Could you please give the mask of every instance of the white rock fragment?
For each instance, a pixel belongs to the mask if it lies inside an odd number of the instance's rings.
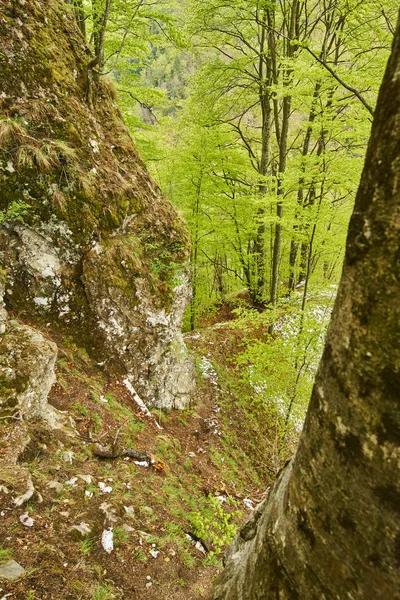
[[[143,401],[136,392],[131,382],[128,378],[127,378],[123,380],[123,383],[130,393],[142,412],[143,412],[149,417],[153,419],[153,417],[149,410]],[[163,428],[155,421],[156,426],[161,430]]]
[[[254,510],[254,503],[251,499],[245,498],[243,500],[244,505],[250,510]]]
[[[161,552],[156,550],[152,550],[151,549],[150,554],[153,558],[157,558],[160,553]]]
[[[98,486],[103,494],[110,493],[111,493],[113,488],[110,486],[106,486],[106,484],[104,482],[100,481],[99,483],[98,481]]]
[[[104,550],[109,554],[113,551],[114,547],[113,540],[113,528],[110,528],[103,530],[102,534],[101,543]]]
[[[28,527],[32,527],[34,524],[34,519],[27,514],[29,513],[23,513],[19,518],[20,522],[25,526]]]
[[[91,528],[88,523],[82,522],[78,525],[72,526],[72,530],[76,531],[83,537],[91,533]]]
[[[100,152],[99,151],[99,145],[97,141],[92,139],[88,141],[89,142],[93,152],[96,153]]]
[[[61,459],[66,463],[72,464],[74,453],[71,451],[64,451],[61,455]]]
[[[65,482],[65,484],[73,487],[77,487],[75,485],[78,480],[78,477],[72,477],[71,479]]]
[[[196,549],[204,554],[206,554],[206,551],[203,545],[198,541],[195,543],[195,547]]]
[[[82,474],[78,474],[77,477],[79,478],[89,485],[90,484],[92,483],[92,479],[91,475]]]

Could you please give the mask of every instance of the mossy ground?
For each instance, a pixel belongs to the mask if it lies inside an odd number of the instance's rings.
[[[12,510],[10,496],[0,491],[0,547],[27,569],[26,576],[13,583],[0,582],[4,593],[12,593],[17,600],[123,598],[127,600],[156,599],[192,600],[206,598],[213,578],[221,565],[222,552],[249,511],[243,499],[258,502],[285,456],[278,454],[272,434],[276,427],[276,416],[240,400],[240,390],[235,388],[230,363],[225,359],[239,348],[240,331],[235,333],[226,325],[201,330],[199,337],[187,338],[199,364],[206,356],[218,373],[218,382],[203,377],[199,369],[197,395],[193,407],[187,411],[167,413],[152,411],[153,418],[144,417],[121,382],[105,374],[88,356],[86,352],[67,339],[57,339],[59,350],[57,381],[51,392],[50,403],[74,418],[77,433],[49,432],[39,423],[30,426],[31,441],[19,462],[30,470],[37,493],[27,506]],[[161,472],[136,465],[131,459],[98,459],[91,451],[90,438],[154,453],[168,466]],[[109,556],[101,547],[101,535],[105,525],[104,502],[115,512],[114,537],[116,548]],[[84,540],[75,539],[70,528],[82,522],[90,524],[91,532]],[[208,551],[205,555],[192,545],[185,532],[196,534],[206,544]],[[25,511],[34,519],[34,526],[28,529],[18,519]],[[110,494],[102,494],[98,484],[100,480],[113,488]],[[91,475],[90,485],[81,478],[71,484],[66,483],[79,475]],[[51,480],[63,484],[61,493],[47,486]],[[4,438],[10,425],[4,420],[0,425],[0,436]],[[133,507],[133,514],[128,514],[123,506]],[[159,552],[155,559],[150,553],[155,551]],[[126,532],[124,524],[133,529]]]

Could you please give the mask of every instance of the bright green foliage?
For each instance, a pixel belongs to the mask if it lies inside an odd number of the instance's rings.
[[[393,0],[381,5],[368,1],[361,7],[355,2],[302,3],[290,2],[284,6],[269,2],[228,2],[223,5],[210,1],[187,3],[186,30],[191,37],[195,70],[191,79],[190,96],[179,115],[165,117],[165,111],[157,112],[158,122],[151,126],[142,149],[163,189],[183,212],[191,229],[193,242],[192,271],[195,291],[191,319],[193,327],[200,311],[214,298],[224,298],[232,291],[245,287],[251,299],[258,304],[272,299],[271,283],[274,265],[278,259],[278,296],[304,279],[317,285],[334,283],[339,276],[347,225],[362,166],[371,120],[368,108],[373,106],[382,72],[390,47],[392,23],[397,9]],[[297,22],[292,44],[287,44],[287,18],[290,13]],[[268,18],[274,22],[274,47],[262,40],[262,34],[272,32]],[[263,120],[263,93],[267,98],[271,112],[267,127]],[[279,253],[275,254],[278,223],[281,228]],[[282,131],[286,128],[285,147],[282,151]],[[285,105],[289,111],[284,120]]]
[[[224,509],[224,504],[237,509],[239,505],[232,497],[223,497],[219,498],[209,494],[207,501],[207,506],[200,512],[193,512],[189,513],[189,519],[194,529],[194,533],[202,540],[204,540],[211,549],[208,555],[208,560],[212,560],[213,557],[219,555],[225,547],[231,543],[237,532],[237,525],[232,522],[234,515]],[[237,517],[241,515],[236,510],[235,515]]]
[[[322,353],[326,330],[330,317],[335,290],[331,290],[332,294],[321,292],[312,299],[303,313],[299,308],[301,299],[284,305],[278,309],[273,336],[254,338],[254,329],[267,331],[271,321],[271,315],[267,313],[261,314],[256,312],[242,311],[241,317],[233,323],[232,327],[248,329],[248,336],[243,339],[243,349],[236,360],[238,376],[251,387],[253,394],[253,401],[276,406],[284,418],[285,424],[296,430],[301,431],[319,361]]]
[[[21,201],[13,201],[8,207],[6,211],[0,211],[0,225],[4,220],[13,221],[23,221],[25,216],[29,213],[30,206],[26,202],[19,200]]]

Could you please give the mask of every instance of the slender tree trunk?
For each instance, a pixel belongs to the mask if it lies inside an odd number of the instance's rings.
[[[197,313],[197,303],[198,281],[197,282],[198,267],[199,231],[200,202],[201,190],[202,172],[197,185],[195,201],[193,209],[193,219],[194,223],[192,239],[191,258],[191,270],[192,292],[192,299],[190,305],[190,327],[191,331],[195,330]]]
[[[73,0],[73,2],[75,10],[75,15],[78,26],[85,40],[86,38],[86,17],[83,2],[83,0]]]
[[[282,235],[283,203],[284,188],[283,185],[283,176],[286,170],[287,154],[287,145],[291,107],[292,97],[288,92],[282,102],[282,118],[280,130],[277,134],[277,139],[279,147],[278,186],[277,193],[278,197],[276,210],[277,222],[275,228],[274,248],[273,252],[272,273],[272,278],[270,298],[272,306],[276,305],[278,297],[279,274],[281,253]],[[285,42],[285,57],[290,60],[293,56],[294,50],[292,43],[295,34],[298,17],[298,0],[293,0],[289,16],[289,23],[287,27],[287,39]],[[292,69],[290,65],[283,72],[283,85],[288,89],[292,82]]]
[[[380,92],[364,169],[349,230],[344,268],[335,306],[303,431],[296,456],[282,469],[265,502],[258,507],[235,540],[229,552],[225,570],[218,579],[212,596],[213,600],[314,600],[345,598],[369,600],[397,598],[400,587],[399,549],[400,537],[398,466],[400,434],[400,183],[400,28],[398,24],[392,53]]]
[[[259,89],[259,98],[262,116],[261,147],[261,153],[258,171],[261,176],[262,180],[259,186],[259,193],[261,198],[265,197],[267,190],[265,179],[268,173],[269,156],[270,152],[271,124],[272,109],[271,106],[271,96],[269,88],[271,81],[271,70],[270,61],[265,57],[267,41],[267,15],[268,11],[264,10],[260,23],[261,29],[259,58],[258,67]],[[251,293],[254,303],[258,304],[263,300],[265,285],[265,266],[266,250],[265,246],[266,242],[265,235],[266,231],[265,222],[265,207],[261,207],[257,212],[257,218],[259,222],[257,227],[257,231],[252,250],[255,258],[255,263],[254,288]]]

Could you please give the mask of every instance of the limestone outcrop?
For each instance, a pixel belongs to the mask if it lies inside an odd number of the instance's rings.
[[[86,103],[87,66],[91,58],[67,3],[51,0],[45,5],[35,0],[28,3],[16,0],[13,11],[3,11],[0,17],[0,35],[4,42],[0,51],[0,71],[3,83],[0,101],[0,264],[7,269],[6,305],[40,326],[45,323],[49,329],[72,337],[110,370],[124,375],[147,404],[167,408],[182,408],[190,402],[194,384],[194,368],[180,333],[183,314],[190,297],[185,264],[188,257],[189,243],[183,224],[173,208],[150,177],[136,150],[116,105],[113,85],[102,78],[92,90],[93,103]]]
[[[63,416],[47,402],[48,395],[55,380],[54,368],[58,350],[54,343],[46,339],[37,331],[14,320],[9,320],[3,303],[4,281],[0,281],[0,417],[4,423],[2,430],[3,434],[0,444],[0,483],[7,491],[10,486],[14,495],[14,505],[19,506],[31,498],[35,490],[28,469],[18,465],[18,459],[30,440],[26,423],[37,420],[43,420],[51,430],[63,426]]]

